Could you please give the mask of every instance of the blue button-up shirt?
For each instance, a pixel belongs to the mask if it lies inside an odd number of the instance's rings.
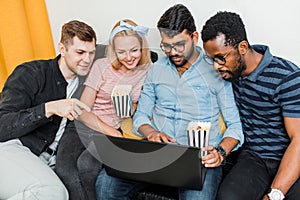
[[[134,131],[140,135],[137,130],[142,124],[148,124],[157,130],[162,132],[176,139],[179,144],[188,145],[187,126],[190,121],[196,121],[211,122],[209,145],[218,145],[222,139],[223,135],[219,131],[218,126],[220,113],[222,113],[227,128],[224,134],[225,137],[229,136],[240,141],[239,145],[243,144],[243,135],[238,111],[234,99],[231,83],[223,80],[213,68],[213,66],[207,63],[203,57],[203,53],[200,47],[196,47],[200,54],[196,61],[190,67],[180,78],[175,66],[170,61],[168,57],[163,57],[151,66],[148,72],[138,104],[137,110],[134,116]]]

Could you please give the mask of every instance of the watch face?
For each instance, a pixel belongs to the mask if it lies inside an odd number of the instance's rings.
[[[276,189],[271,189],[271,191],[268,195],[270,200],[280,200],[284,199],[284,196],[280,190]]]
[[[281,194],[277,191],[273,191],[271,194],[272,200],[281,200]]]

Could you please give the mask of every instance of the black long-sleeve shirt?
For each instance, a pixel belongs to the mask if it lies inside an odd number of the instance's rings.
[[[58,63],[60,56],[58,56],[54,59],[46,60],[39,60],[25,63],[18,66],[8,78],[4,86],[2,93],[2,97],[0,101],[0,142],[16,138],[20,139],[24,146],[29,147],[32,152],[38,155],[54,141],[57,132],[62,118],[55,115],[49,118],[45,118],[45,103],[51,101],[66,98],[66,91],[67,83],[62,74],[59,68]]]

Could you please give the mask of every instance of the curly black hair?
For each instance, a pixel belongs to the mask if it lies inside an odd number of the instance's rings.
[[[184,5],[180,4],[176,4],[168,9],[161,17],[157,24],[158,30],[165,33],[170,37],[172,37],[182,32],[186,29],[189,34],[194,32],[195,30],[196,32],[196,28],[193,16],[190,12]]]
[[[244,40],[248,42],[245,27],[242,20],[238,14],[232,12],[222,11],[224,12],[219,11],[219,12],[208,20],[206,22],[201,32],[201,37],[203,42],[207,42],[208,40],[212,40],[214,39],[221,34],[225,34],[225,45],[231,45],[233,46]]]

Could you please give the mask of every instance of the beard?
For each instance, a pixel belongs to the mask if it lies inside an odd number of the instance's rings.
[[[174,67],[181,67],[185,65],[188,61],[187,61],[186,57],[178,55],[172,55],[174,56],[169,56],[169,58],[171,62],[172,63],[176,66]],[[179,63],[175,63],[172,58],[176,58],[174,59],[178,58],[182,58],[182,61]]]
[[[193,55],[195,51],[194,41],[192,39],[192,44],[191,49],[188,54],[187,56],[175,54],[176,55],[169,56],[169,60],[176,66],[174,67],[180,67],[184,66],[188,61],[189,63],[189,61]],[[175,63],[172,58],[182,58],[182,61],[179,63]]]
[[[219,73],[227,73],[231,76],[228,78],[223,78],[224,80],[231,81],[231,82],[238,78],[239,77],[240,77],[243,72],[246,68],[245,64],[242,60],[241,56],[240,54],[236,62],[236,63],[233,68],[233,70],[229,71],[231,70],[219,70]]]

